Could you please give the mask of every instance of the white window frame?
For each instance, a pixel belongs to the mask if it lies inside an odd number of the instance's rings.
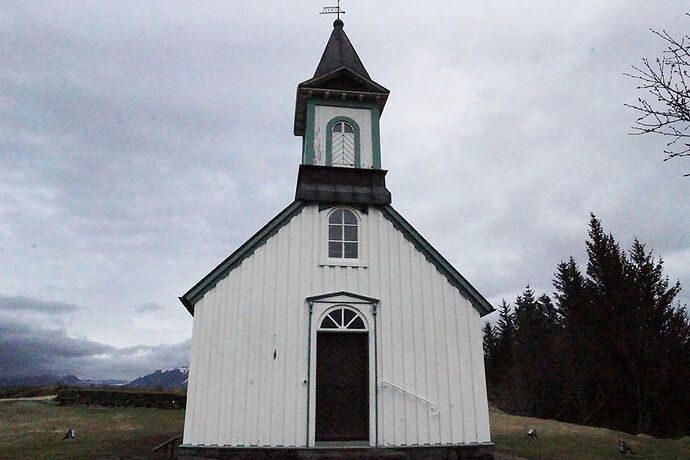
[[[321,255],[319,265],[324,266],[358,267],[367,268],[368,264],[366,260],[366,245],[363,243],[366,241],[365,222],[365,217],[355,209],[345,206],[334,206],[334,207],[322,210],[320,213],[320,237]],[[330,216],[335,212],[340,209],[349,211],[353,213],[357,220],[358,231],[357,250],[358,258],[337,258],[329,257],[329,224]]]

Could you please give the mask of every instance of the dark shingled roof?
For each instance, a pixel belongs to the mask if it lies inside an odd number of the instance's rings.
[[[294,134],[298,136],[304,136],[306,125],[306,112],[307,100],[311,98],[324,98],[337,97],[342,100],[353,100],[373,104],[382,112],[389,94],[389,90],[372,80],[367,72],[343,29],[343,22],[339,19],[334,22],[334,28],[313,77],[303,82],[298,85],[295,109]]]
[[[313,79],[326,74],[342,67],[346,67],[369,80],[371,79],[356,52],[354,48],[343,29],[343,23],[339,18],[333,24],[334,28],[316,70]]]

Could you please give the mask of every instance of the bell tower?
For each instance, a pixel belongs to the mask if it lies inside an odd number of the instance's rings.
[[[385,172],[382,168],[379,128],[379,120],[390,91],[372,80],[343,29],[343,21],[338,18],[333,22],[333,29],[313,77],[299,84],[297,90],[294,129],[294,135],[302,137],[302,157],[297,186],[296,199],[300,200],[357,205],[376,205],[389,204],[391,200],[390,192],[385,187]]]
[[[294,134],[303,137],[302,164],[363,169],[381,169],[379,119],[389,93],[387,89],[372,80],[343,29],[343,21],[337,18],[333,24],[333,30],[313,77],[299,84],[297,90],[294,130]]]

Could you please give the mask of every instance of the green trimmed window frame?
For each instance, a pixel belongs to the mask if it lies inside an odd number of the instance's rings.
[[[333,166],[333,153],[332,149],[333,143],[333,126],[340,122],[345,122],[352,126],[354,132],[355,154],[354,168],[361,168],[360,137],[360,127],[353,119],[343,116],[339,116],[332,119],[327,123],[326,130],[326,166]]]

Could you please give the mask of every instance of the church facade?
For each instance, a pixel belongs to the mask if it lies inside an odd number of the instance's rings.
[[[371,79],[337,19],[314,77],[298,85],[294,133],[303,138],[302,163],[299,168],[295,200],[179,299],[194,317],[187,404],[181,458],[219,457],[230,458],[260,451],[275,458],[299,458],[300,453],[342,449],[401,453],[399,458],[486,458],[492,455],[485,382],[480,318],[494,309],[392,206],[381,163],[379,122],[389,91]]]

